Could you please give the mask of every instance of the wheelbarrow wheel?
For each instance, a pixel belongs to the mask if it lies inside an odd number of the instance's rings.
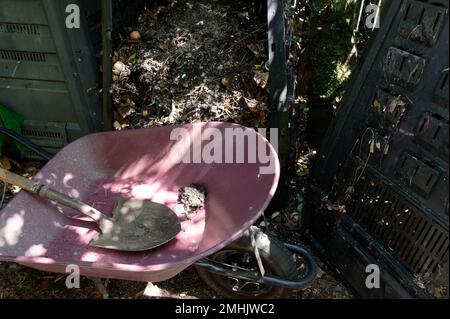
[[[252,244],[252,235],[255,239],[255,244],[258,248],[260,257],[266,273],[275,276],[287,279],[297,279],[297,273],[296,264],[292,254],[285,248],[284,244],[272,236],[265,233],[256,227],[251,227],[243,236],[220,251],[208,257],[208,259],[218,262],[230,265],[254,272],[259,270],[254,247]],[[266,298],[270,299],[287,297],[290,291],[285,288],[271,286],[254,282],[250,282],[226,276],[217,275],[200,267],[196,267],[199,275],[212,290],[224,297],[233,299],[248,298],[255,298],[259,299]]]

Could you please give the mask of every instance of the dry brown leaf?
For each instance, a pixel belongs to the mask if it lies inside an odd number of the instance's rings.
[[[117,111],[122,118],[124,118],[134,113],[135,111],[133,107],[129,105],[121,105],[117,110]]]
[[[381,150],[381,143],[380,142],[376,142],[375,144],[377,149],[380,150]]]
[[[378,109],[381,108],[381,105],[379,101],[375,99],[373,102],[373,107]]]
[[[441,286],[442,287],[435,287],[433,293],[433,295],[437,298],[441,298],[445,297],[445,288]]]
[[[246,11],[242,11],[244,12],[239,12],[238,15],[241,19],[245,19],[247,20],[251,19],[249,17],[249,13]]]
[[[384,154],[387,155],[389,151],[390,145],[388,144],[387,143],[384,147]]]
[[[351,186],[347,187],[347,188],[345,192],[346,195],[350,195],[354,192],[354,188]]]
[[[260,57],[259,56],[261,52],[262,51],[260,46],[259,45],[255,43],[250,43],[252,44],[247,45],[247,47],[256,57]]]
[[[0,163],[1,167],[7,170],[10,170],[11,168],[11,164],[9,158],[5,156],[1,156],[0,159]]]
[[[330,211],[336,211],[342,213],[346,213],[346,207],[345,205],[341,205],[337,203],[332,203],[334,204],[327,204],[327,209]]]
[[[370,152],[372,155],[375,151],[375,142],[373,138],[370,142]]]
[[[398,97],[395,97],[389,104],[387,110],[389,113],[393,113],[398,107],[403,108],[406,106],[406,102],[400,99],[402,98]]]
[[[274,212],[271,216],[271,219],[275,219],[280,216],[280,212],[276,211],[278,212]]]
[[[244,98],[245,101],[247,106],[253,111],[257,111],[256,110],[258,106],[258,101],[255,99],[250,99]]]
[[[224,76],[221,80],[221,83],[224,87],[228,88],[230,83],[229,79],[225,77]]]
[[[117,130],[121,130],[122,128],[122,127],[118,121],[115,121],[113,124],[114,128]]]
[[[113,66],[113,74],[119,75],[123,72],[126,71],[126,66],[123,62],[119,61],[117,61]]]
[[[259,86],[262,88],[266,88],[268,83],[269,76],[269,72],[255,71],[254,74],[254,80],[258,86]]]

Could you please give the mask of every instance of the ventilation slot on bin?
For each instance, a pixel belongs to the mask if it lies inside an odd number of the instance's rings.
[[[433,97],[433,101],[438,104],[444,107],[448,108],[449,98],[449,73],[448,66],[446,69],[442,71],[442,74],[436,87]]]
[[[45,63],[46,61],[46,56],[44,53],[38,52],[30,52],[18,51],[0,50],[0,59],[6,60],[21,61],[34,62]]]
[[[429,150],[443,159],[448,162],[449,154],[449,123],[439,116],[440,115],[426,113],[420,120],[417,135],[417,139],[419,143]]]
[[[393,256],[397,259],[415,275],[424,275],[432,273],[447,262],[448,258],[449,242],[448,231],[442,227],[430,217],[410,204],[401,196],[384,183],[372,176],[366,176],[359,186],[352,198],[355,198],[348,207],[353,219],[368,231],[391,252]]]
[[[22,24],[4,23],[0,23],[0,33],[14,33],[23,34],[36,35],[40,35],[39,27],[38,25]]]
[[[25,120],[22,126],[22,134],[29,139],[34,143],[52,153],[56,153],[59,149],[66,145],[68,141],[67,137],[66,128],[67,123],[43,122],[39,121]],[[23,150],[25,151],[22,155],[28,158],[36,158],[37,155],[31,152]]]
[[[446,8],[442,7],[443,6],[431,5],[417,1],[407,1],[405,4],[403,9],[404,15],[399,27],[399,33],[402,37],[431,47],[435,45],[440,32],[445,22],[446,14]]]
[[[437,183],[440,177],[441,173],[439,169],[434,167],[428,163],[421,159],[417,157],[407,153],[405,153],[402,158],[400,162],[400,166],[397,168],[396,175],[397,178],[409,187],[415,192],[421,196],[428,199],[434,187]]]
[[[61,134],[58,132],[41,131],[35,130],[25,130],[24,129],[23,134],[29,137],[35,137],[54,138],[59,139],[61,138]]]
[[[386,80],[402,86],[407,89],[411,90],[417,86],[420,82],[426,65],[426,60],[423,58],[402,50],[391,46],[385,58],[383,69]]]

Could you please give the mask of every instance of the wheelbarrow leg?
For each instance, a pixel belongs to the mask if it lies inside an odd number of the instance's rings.
[[[93,277],[88,277],[94,284],[99,292],[101,293],[103,299],[108,299],[110,298],[109,294],[107,290],[107,286],[109,282],[109,279],[105,279],[105,282],[103,283],[101,278]]]

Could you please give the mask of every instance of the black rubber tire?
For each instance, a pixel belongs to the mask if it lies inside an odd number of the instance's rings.
[[[255,242],[259,250],[259,253],[266,273],[286,279],[296,279],[298,274],[295,260],[293,256],[281,241],[265,233],[256,227],[252,227],[246,231],[242,237],[220,251],[208,257],[208,259],[219,261],[215,257],[219,256],[225,252],[234,252],[246,254],[254,256],[254,250],[251,239],[253,233],[255,237]],[[239,299],[243,298],[248,299],[266,299],[286,298],[290,291],[284,288],[266,285],[264,290],[253,295],[245,294],[233,290],[231,286],[226,281],[230,279],[220,275],[214,274],[200,267],[196,267],[199,275],[212,290],[226,298],[235,299]]]

